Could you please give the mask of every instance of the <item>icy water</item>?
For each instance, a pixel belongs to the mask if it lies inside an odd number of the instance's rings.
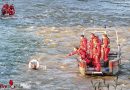
[[[129,40],[130,36],[130,27],[129,29],[130,21],[130,0],[15,0],[8,2],[14,4],[16,8],[16,15],[11,17],[1,17],[0,22],[0,46],[1,44],[0,51],[0,82],[6,84],[7,84],[10,79],[14,80],[14,84],[19,85],[15,87],[19,90],[94,90],[91,83],[91,80],[99,81],[100,79],[102,82],[102,77],[96,77],[87,76],[85,77],[80,75],[78,71],[77,63],[74,57],[69,58],[65,58],[66,55],[73,50],[73,46],[79,44],[79,35],[84,32],[87,38],[88,38],[89,33],[83,31],[86,30],[91,31],[94,29],[105,29],[101,27],[107,26],[109,28],[105,31],[108,31],[110,37],[115,39],[115,34],[114,30],[117,30],[119,34],[119,43],[121,43],[122,51],[122,67],[121,72],[122,72],[119,76],[119,84],[116,90],[129,90],[130,86],[130,81],[129,83],[130,76],[129,55],[130,50],[129,46],[130,46]],[[32,59],[38,59],[40,63],[40,70],[32,70],[28,69],[28,62]],[[103,77],[103,78],[107,79],[107,83],[111,83],[110,90],[115,90],[113,86],[115,77]],[[104,86],[101,90],[108,90]],[[0,2],[0,6],[2,6],[3,2]],[[116,44],[116,41],[112,41],[112,43]]]

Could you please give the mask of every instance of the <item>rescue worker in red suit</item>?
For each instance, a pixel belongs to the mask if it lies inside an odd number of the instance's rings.
[[[101,41],[99,37],[97,35],[96,38],[99,44],[101,45],[102,42]]]
[[[89,61],[88,56],[86,52],[87,51],[82,50],[81,48],[75,47],[74,46],[74,51],[67,55],[70,56],[77,54],[79,55],[80,59],[86,61],[87,65],[91,64],[90,63],[90,59]]]
[[[1,11],[2,13],[2,15],[8,14],[9,13],[8,8],[9,10],[9,5],[8,4],[4,4]]]
[[[97,38],[94,38],[93,43],[93,64],[95,68],[96,71],[100,71],[101,70],[101,66],[100,62],[101,54],[100,56],[101,52],[101,44],[99,43]]]
[[[15,10],[13,5],[14,4],[10,5],[9,10],[9,15],[14,15],[15,14]]]
[[[13,80],[11,80],[10,79],[9,84],[12,90],[13,89],[15,88]]]
[[[81,49],[87,52],[87,38],[84,37],[84,35],[81,35],[80,38],[81,38],[80,43],[80,49]]]
[[[101,56],[104,61],[104,67],[108,67],[108,55],[110,51],[109,45],[110,43],[110,41],[107,35],[105,34],[103,34],[102,37],[102,43]]]
[[[96,41],[98,48],[98,53],[100,59],[101,57],[101,41],[98,36],[95,36],[94,38]]]
[[[89,42],[89,55],[90,59],[93,59],[93,52],[92,54],[93,50],[93,40],[95,36],[95,34],[91,33],[90,37],[91,37],[90,41]]]
[[[11,5],[6,4],[4,5],[3,6],[1,11],[2,13],[2,15],[14,15],[15,14],[15,10],[13,4]]]

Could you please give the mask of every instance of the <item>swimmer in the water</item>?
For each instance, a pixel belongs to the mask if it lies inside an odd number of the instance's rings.
[[[29,63],[29,68],[36,70],[39,68],[39,64],[38,60],[33,59],[33,61],[32,59]]]

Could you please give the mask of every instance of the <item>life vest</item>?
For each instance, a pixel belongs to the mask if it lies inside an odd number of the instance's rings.
[[[80,48],[86,51],[87,51],[87,38],[83,38],[80,42]]]
[[[15,10],[13,5],[10,5],[9,11],[9,15],[14,15],[15,14]]]
[[[104,48],[108,47],[110,43],[110,39],[107,37],[106,37],[102,39],[102,43]]]

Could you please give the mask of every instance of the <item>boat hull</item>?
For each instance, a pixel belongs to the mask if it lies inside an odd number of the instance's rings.
[[[83,75],[117,75],[119,72],[119,63],[120,65],[119,61],[120,63],[120,58],[117,58],[117,54],[110,54],[109,57],[110,61],[109,59],[109,63],[108,67],[102,67],[100,71],[98,72],[92,67],[87,67],[86,63],[82,61],[78,62],[79,66],[78,64],[79,68],[79,72]]]

